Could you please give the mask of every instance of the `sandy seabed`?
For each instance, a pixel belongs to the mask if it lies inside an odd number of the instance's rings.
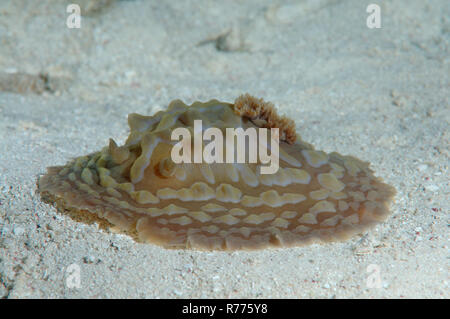
[[[263,0],[214,2],[205,0],[177,1],[52,1],[13,0],[0,2],[0,297],[15,298],[373,298],[449,298],[448,229],[449,212],[450,26],[450,1],[380,1],[381,28],[368,29],[366,8],[372,1],[273,1]],[[346,242],[285,249],[273,249],[250,252],[206,252],[187,250],[169,250],[153,245],[137,243],[127,236],[108,232],[93,224],[78,223],[42,201],[36,191],[36,179],[49,166],[64,164],[71,158],[98,150],[106,145],[110,137],[123,144],[128,132],[126,117],[128,113],[151,114],[166,107],[171,100],[179,98],[187,103],[214,98],[231,102],[244,91],[274,102],[281,113],[295,120],[297,131],[304,140],[327,152],[337,151],[370,162],[375,173],[397,189],[391,215],[385,223]],[[77,2],[82,6],[81,28],[68,29],[66,5]],[[80,273],[79,286],[73,280],[74,269]]]

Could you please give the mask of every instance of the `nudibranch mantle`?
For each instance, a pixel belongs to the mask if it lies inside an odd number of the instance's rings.
[[[205,103],[196,102],[189,106],[178,100],[171,102],[166,111],[161,111],[151,116],[144,116],[133,113],[128,116],[130,135],[122,147],[111,139],[108,146],[97,152],[76,158],[63,166],[49,167],[46,174],[38,179],[38,189],[43,199],[84,220],[93,219],[132,235],[140,241],[158,244],[168,248],[187,248],[213,250],[259,249],[269,247],[284,247],[344,240],[386,219],[389,214],[389,205],[395,193],[395,189],[374,176],[369,164],[353,157],[315,150],[313,146],[303,141],[296,133],[294,121],[277,114],[273,104],[246,94],[237,98],[233,104],[212,100]],[[174,163],[170,157],[174,144],[170,133],[179,126],[193,131],[194,120],[202,120],[203,128],[278,128],[280,137],[279,150],[279,170],[274,174],[260,174],[261,163]]]

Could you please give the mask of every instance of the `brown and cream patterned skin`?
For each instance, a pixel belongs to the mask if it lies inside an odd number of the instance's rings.
[[[118,146],[113,140],[101,151],[75,159],[64,166],[52,167],[37,182],[42,198],[83,218],[97,217],[145,242],[158,244],[168,248],[186,248],[228,250],[265,248],[272,246],[293,246],[346,239],[386,219],[395,189],[375,177],[368,164],[356,158],[335,153],[327,154],[302,141],[295,131],[294,122],[277,114],[272,104],[246,94],[237,98],[234,104],[214,100],[204,103],[197,102],[189,106],[178,100],[173,101],[166,110],[151,116],[129,114],[130,135],[123,146]],[[170,152],[175,142],[170,139],[173,128],[184,127],[193,130],[193,120],[203,120],[203,128],[214,127],[221,129],[243,127],[278,127],[280,131],[279,171],[275,174],[262,176],[259,172],[260,163],[248,164],[175,164],[171,159]]]

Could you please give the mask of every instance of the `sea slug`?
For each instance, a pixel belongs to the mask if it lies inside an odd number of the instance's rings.
[[[302,140],[295,130],[295,122],[278,114],[273,104],[246,94],[237,98],[233,104],[212,100],[205,103],[196,102],[189,106],[178,100],[171,102],[166,111],[160,111],[152,116],[128,115],[130,134],[124,145],[119,146],[112,140],[100,151],[76,158],[63,166],[49,167],[47,173],[38,179],[38,189],[43,199],[83,219],[94,218],[131,235],[140,241],[158,244],[168,248],[188,248],[213,250],[259,249],[273,246],[284,247],[347,239],[386,219],[389,214],[389,205],[395,193],[394,189],[375,176],[367,163],[353,157],[320,151]],[[170,135],[175,128],[186,128],[193,132],[194,120],[202,120],[203,129],[214,127],[224,131],[228,128],[279,128],[279,168],[275,174],[260,174],[261,163],[175,163],[170,154],[175,144]]]

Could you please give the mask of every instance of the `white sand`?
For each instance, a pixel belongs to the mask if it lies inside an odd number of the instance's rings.
[[[108,297],[185,298],[214,297],[346,298],[449,297],[448,231],[449,203],[450,1],[395,0],[381,1],[382,29],[366,28],[366,6],[373,1],[260,1],[184,1],[118,1],[82,20],[81,30],[65,28],[67,1],[0,1],[0,101],[0,297],[15,298],[85,298]],[[36,192],[36,178],[47,166],[64,164],[70,158],[101,149],[111,136],[122,143],[127,135],[126,115],[132,112],[150,114],[166,106],[172,99],[179,98],[187,102],[215,98],[231,102],[244,91],[275,102],[281,112],[295,119],[299,134],[319,149],[349,154],[370,162],[376,173],[398,190],[390,219],[374,229],[347,242],[298,248],[226,253],[171,250],[135,242],[127,236],[112,234],[72,220],[41,201]],[[13,72],[25,72],[41,86],[42,94],[9,92],[4,90],[19,91]],[[81,288],[68,288],[66,268],[77,263],[81,272]],[[372,264],[380,268],[381,288],[367,288],[367,267]],[[47,81],[38,77],[38,73],[47,73]]]

